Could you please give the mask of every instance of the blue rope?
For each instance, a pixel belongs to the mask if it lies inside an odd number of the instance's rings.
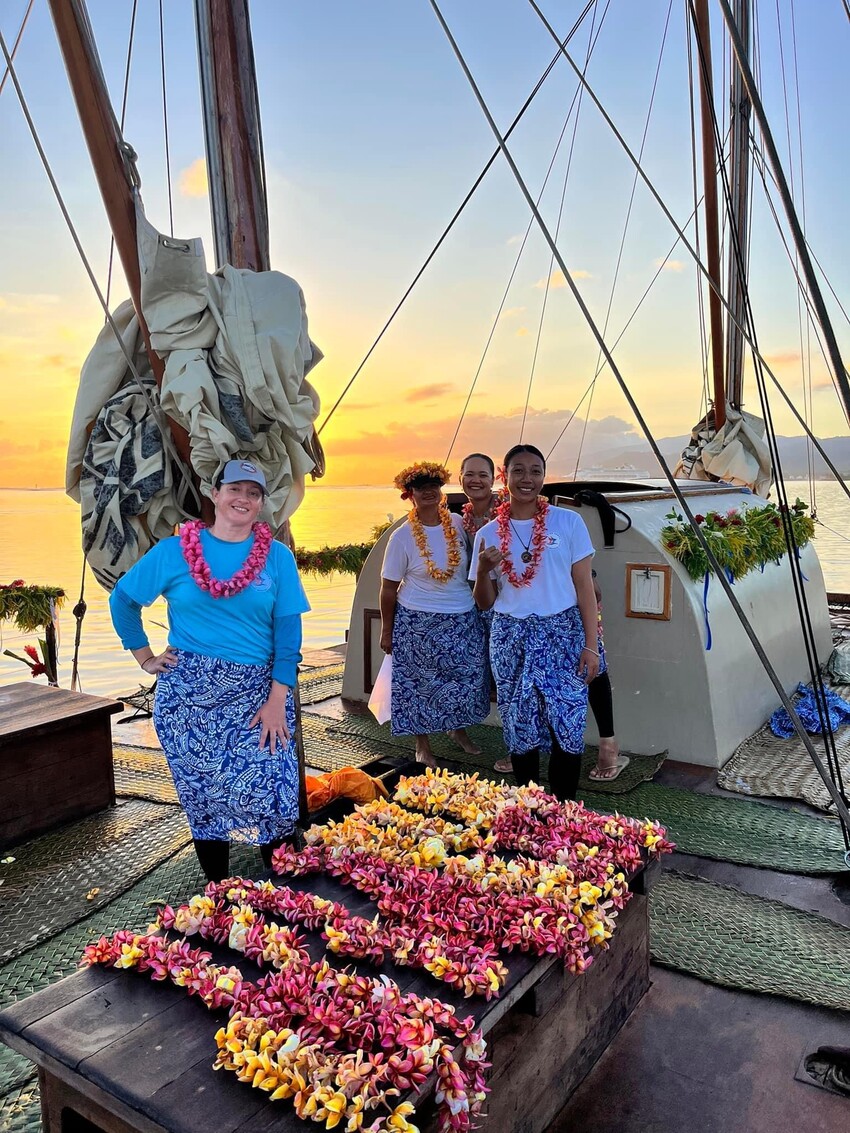
[[[814,690],[811,685],[807,686],[800,684],[797,690],[801,697],[794,707],[806,731],[811,734],[821,734],[821,725]],[[834,692],[824,689],[824,693],[830,725],[833,732],[843,725],[850,723],[850,705]],[[788,713],[784,707],[776,710],[770,718],[770,728],[777,737],[788,739],[796,733]]]
[[[710,651],[712,647],[712,637],[709,619],[709,612],[707,604],[708,595],[711,575],[711,571],[706,571],[704,583],[703,601],[706,636],[706,641],[705,650]]]

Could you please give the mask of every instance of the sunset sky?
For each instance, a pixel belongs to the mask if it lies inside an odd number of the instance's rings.
[[[305,291],[312,335],[326,356],[311,378],[330,407],[495,146],[491,134],[426,0],[254,0],[251,5],[267,165],[273,266],[297,279]],[[500,158],[323,435],[331,484],[386,483],[401,461],[445,457],[528,224],[527,207],[505,163]],[[570,119],[541,208],[554,229],[572,147],[559,245],[595,317],[613,344],[664,257],[671,257],[614,355],[657,437],[685,434],[700,414],[702,368],[695,268],[645,188],[637,189],[616,289],[610,298],[634,173],[596,112],[586,99]],[[29,137],[13,86],[7,81],[0,102],[0,486],[60,486],[79,369],[104,319]],[[849,21],[839,0],[809,0],[792,28],[790,2],[759,5],[762,92],[805,219],[809,242],[846,311],[850,302],[850,228],[846,222]],[[636,151],[640,146],[667,19],[670,15],[643,161],[674,215],[685,223],[693,207],[684,5],[680,0],[616,0],[598,5],[588,79]],[[24,92],[69,210],[102,287],[106,284],[109,235],[45,0],[36,0],[16,61]],[[551,263],[543,238],[531,231],[454,451],[502,451],[518,439]],[[444,11],[499,123],[507,126],[555,52],[553,43],[523,0],[445,0]],[[191,0],[165,0],[166,73],[176,236],[201,236],[213,270]],[[597,369],[597,349],[561,276],[551,282],[524,435],[548,451]],[[758,183],[754,187],[751,287],[761,349],[801,408],[801,335],[792,269]],[[157,2],[140,0],[124,134],[138,152],[147,215],[161,231],[168,232]],[[562,62],[547,81],[510,144],[533,193],[539,191],[577,85]],[[611,375],[603,371],[596,385],[584,455],[619,449],[635,439],[635,423]],[[131,0],[89,0],[89,11],[114,102],[120,109]],[[848,431],[826,368],[812,336],[814,428],[822,438]],[[587,403],[556,451],[553,467],[571,473]],[[2,0],[0,28],[11,47],[28,0]],[[564,35],[585,4],[550,0],[542,7]],[[846,359],[850,351],[847,317],[824,288]],[[593,16],[572,42],[573,57],[584,62]],[[782,36],[791,142],[790,154],[778,40]],[[777,406],[775,423],[781,432],[799,432]],[[118,270],[112,287],[113,306],[127,294]],[[798,80],[803,153],[800,163],[795,89]],[[721,51],[714,48],[718,82],[728,70]],[[759,411],[751,383],[746,408]]]

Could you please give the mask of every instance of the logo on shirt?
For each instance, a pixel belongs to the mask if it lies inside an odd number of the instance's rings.
[[[263,592],[268,591],[272,586],[272,581],[267,571],[263,569],[251,583],[251,586]]]
[[[560,546],[561,542],[560,536],[557,534],[551,534],[547,536],[546,545],[552,547]]]

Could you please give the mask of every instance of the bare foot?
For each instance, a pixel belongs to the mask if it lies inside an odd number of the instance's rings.
[[[432,750],[427,743],[424,745],[417,743],[415,753],[416,762],[423,764],[433,769],[437,767],[437,762]]]
[[[468,754],[477,755],[481,754],[481,748],[476,745],[467,734],[464,728],[452,730],[447,732],[448,737],[462,750]]]
[[[589,773],[589,779],[596,781],[611,781],[616,779],[629,762],[628,757],[619,755],[619,746],[615,738],[607,738],[599,740],[599,748],[597,764]]]

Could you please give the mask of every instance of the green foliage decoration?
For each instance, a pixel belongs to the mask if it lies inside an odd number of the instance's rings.
[[[778,563],[786,552],[782,509],[773,503],[741,509],[732,508],[725,513],[714,511],[694,516],[717,561],[737,579],[771,562]],[[673,510],[665,516],[668,521],[662,529],[661,536],[664,549],[681,562],[692,579],[701,580],[710,568],[706,554],[695,532],[683,515]],[[799,497],[787,511],[797,547],[803,548],[814,536],[814,523],[807,513],[808,507]]]
[[[311,551],[300,547],[295,550],[296,562],[300,570],[316,575],[329,576],[335,573],[348,574],[358,576],[371,550],[380,537],[393,523],[391,519],[384,523],[377,525],[373,528],[371,540],[361,543],[332,546],[324,546],[318,550]]]
[[[21,632],[28,633],[44,629],[53,622],[53,612],[60,610],[65,598],[65,592],[58,587],[27,585],[19,578],[8,585],[0,584],[0,621],[9,621]]]

